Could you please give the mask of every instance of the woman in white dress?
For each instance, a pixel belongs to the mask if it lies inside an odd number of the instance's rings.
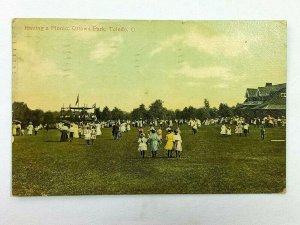
[[[126,127],[125,123],[122,123],[120,126],[120,132],[123,133],[126,131]]]
[[[32,122],[29,122],[29,124],[27,128],[27,134],[29,134],[31,136],[33,132],[34,126],[33,128]]]
[[[79,129],[78,124],[73,124],[74,135],[73,133],[74,138],[79,138]]]
[[[221,131],[220,134],[224,136],[225,134],[226,136],[227,131],[226,133],[227,129],[225,125],[224,123],[221,127]]]
[[[96,135],[98,136],[102,135],[101,126],[101,124],[96,124]]]

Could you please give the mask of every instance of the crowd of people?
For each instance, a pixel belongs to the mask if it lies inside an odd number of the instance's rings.
[[[22,136],[26,134],[25,130],[22,126],[22,122],[18,121],[13,121],[12,126],[12,135],[15,136]],[[41,124],[37,125],[38,126],[33,126],[32,122],[29,122],[28,126],[26,127],[27,133],[27,134],[31,136],[32,134],[37,135],[38,131],[45,127]],[[47,126],[46,124],[45,126]]]
[[[250,132],[250,127],[252,124],[254,128],[260,128],[260,134],[261,140],[265,140],[265,127],[278,127],[287,125],[285,117],[280,117],[276,118],[269,116],[262,118],[258,118],[246,119],[242,117],[234,116],[236,117],[222,117],[207,119],[202,121],[198,119],[193,119],[187,120],[181,119],[177,120],[162,120],[158,119],[150,120],[136,120],[132,121],[128,120],[122,120],[113,121],[113,120],[97,122],[75,122],[63,121],[56,124],[56,128],[61,132],[60,139],[61,142],[72,142],[74,138],[80,138],[84,139],[87,145],[94,145],[96,140],[102,133],[101,128],[111,128],[112,132],[112,138],[115,140],[122,138],[123,134],[130,131],[133,127],[137,128],[138,134],[138,150],[143,158],[147,150],[150,149],[152,157],[156,157],[159,150],[162,149],[163,142],[165,142],[164,149],[166,150],[168,158],[177,157],[181,157],[182,147],[182,140],[179,127],[185,124],[191,127],[192,134],[197,134],[199,128],[203,126],[216,125],[221,125],[220,130],[220,134],[223,136],[232,136],[232,126],[235,126],[234,134],[238,136],[248,136]],[[44,128],[48,131],[50,126],[47,124],[43,125],[41,124],[34,126],[31,121],[26,128],[22,128],[22,124],[21,121],[13,121],[12,128],[12,136],[21,136],[26,134],[26,130],[28,135],[37,135],[39,130]],[[163,129],[167,128],[165,138],[163,138]],[[149,127],[148,132],[144,133],[144,127]]]
[[[56,124],[56,128],[61,132],[60,141],[63,142],[67,141],[72,142],[74,138],[82,138],[86,141],[87,145],[94,145],[95,141],[97,137],[98,136],[102,135],[102,130],[101,132],[102,125],[99,123],[82,123],[84,122],[76,123],[70,123],[67,121]]]

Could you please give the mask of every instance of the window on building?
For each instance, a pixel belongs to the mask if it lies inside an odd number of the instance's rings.
[[[281,97],[286,97],[286,93],[281,93]]]

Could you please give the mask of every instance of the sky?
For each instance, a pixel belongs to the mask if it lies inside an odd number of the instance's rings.
[[[205,97],[209,100],[211,106],[217,107],[221,103],[226,103],[231,106],[244,102],[246,88],[256,88],[268,82],[275,84],[286,82],[286,21],[150,21],[116,20],[81,20],[59,19],[15,19],[12,24],[13,60],[13,101],[26,102],[30,109],[59,110],[61,106],[74,106],[78,95],[80,105],[86,104],[91,107],[95,102],[100,109],[106,106],[110,108],[117,107],[128,112],[142,104],[148,106],[157,99],[163,100],[164,106],[170,109],[182,109],[186,106],[202,107]]]

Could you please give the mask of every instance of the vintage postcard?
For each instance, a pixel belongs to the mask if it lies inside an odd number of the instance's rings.
[[[18,196],[80,195],[135,194],[281,193],[286,191],[286,51],[287,21],[159,21],[60,19],[14,19],[12,23],[13,98],[12,107],[12,194]]]

